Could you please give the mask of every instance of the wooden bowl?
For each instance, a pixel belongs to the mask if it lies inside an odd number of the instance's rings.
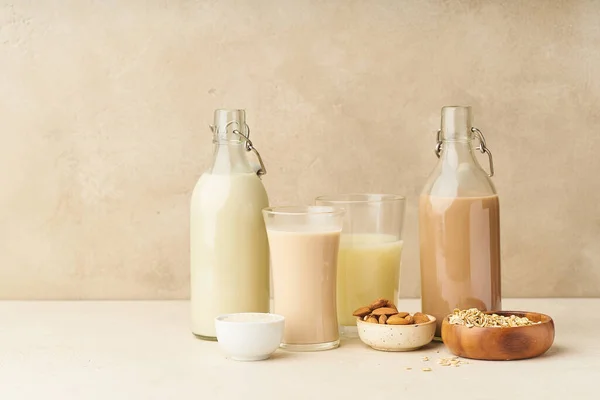
[[[528,326],[514,327],[473,327],[469,328],[463,325],[456,325],[448,323],[448,315],[442,322],[442,340],[449,350],[455,355],[466,358],[485,360],[516,360],[536,357],[546,352],[553,344],[555,333],[554,321],[547,315],[538,313],[518,311],[490,311],[484,313],[508,316],[513,315],[520,317],[525,317],[534,322],[542,321],[541,323]]]

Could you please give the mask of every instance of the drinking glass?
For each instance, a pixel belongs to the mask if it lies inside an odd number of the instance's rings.
[[[316,206],[328,206],[345,210],[338,260],[337,277],[337,314],[341,333],[345,336],[355,336],[357,332],[356,327],[356,317],[352,316],[354,310],[369,304],[378,298],[385,298],[392,301],[397,305],[402,251],[403,245],[402,235],[405,212],[405,197],[393,194],[341,194],[316,197]]]
[[[273,285],[273,312],[284,316],[286,321],[281,347],[289,350],[302,351],[311,351],[332,349],[339,346],[339,334],[336,310],[336,268],[344,211],[330,207],[309,206],[270,207],[263,210],[270,250]]]

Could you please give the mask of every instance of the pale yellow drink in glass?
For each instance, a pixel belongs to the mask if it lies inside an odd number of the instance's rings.
[[[379,298],[385,298],[396,303],[399,296],[398,290],[401,264],[402,238],[405,210],[405,197],[394,194],[349,193],[320,196],[315,199],[317,205],[343,209],[345,213],[338,258],[337,284],[336,295],[338,321],[341,335],[348,337],[357,336],[356,318],[352,316],[353,311],[370,303]]]
[[[382,297],[396,302],[398,297],[399,275],[403,242],[394,235],[380,234],[342,234],[340,241],[340,248],[338,258],[337,285],[337,303],[338,323],[343,326],[356,326],[356,317],[352,316],[353,311],[372,302],[376,299]]]

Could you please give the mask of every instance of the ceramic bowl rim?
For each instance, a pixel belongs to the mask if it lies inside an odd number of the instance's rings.
[[[215,318],[215,323],[219,323],[231,325],[241,325],[245,326],[252,325],[269,325],[278,324],[285,321],[285,317],[283,315],[272,313],[250,312],[241,312],[237,313],[220,314]],[[242,321],[228,320],[228,318],[235,316],[240,316],[243,315],[252,315],[257,316],[263,318],[267,317],[270,319],[263,320],[259,319],[255,320],[246,320]]]
[[[427,326],[436,323],[436,319],[433,315],[425,314],[429,317],[429,321],[425,323],[405,325],[396,325],[380,324],[370,323],[363,321],[360,317],[356,317],[357,319],[357,324],[363,324],[363,326],[371,326],[375,327],[375,326],[379,327],[392,328],[398,327],[400,329],[405,328],[403,329],[417,328],[423,326]],[[375,329],[381,329],[379,328],[372,328]]]

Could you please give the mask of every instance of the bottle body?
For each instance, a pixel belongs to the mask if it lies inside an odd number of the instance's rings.
[[[434,315],[438,322],[436,336],[441,338],[441,321],[456,308],[462,309],[475,308],[482,310],[499,310],[501,306],[501,283],[499,212],[499,203],[498,196],[467,197],[462,198],[440,197],[423,194],[420,198],[419,209],[422,309],[425,313]]]
[[[214,318],[221,314],[244,312],[269,312],[269,249],[262,209],[268,206],[268,197],[261,180],[252,169],[246,159],[243,142],[232,140],[215,143],[215,158],[212,168],[201,176],[192,193],[190,212],[191,312],[192,332],[203,339],[215,339]]]
[[[443,127],[454,132],[442,132],[443,138],[440,159],[421,194],[419,204],[419,221],[422,311],[437,317],[436,338],[440,337],[441,321],[456,308],[464,309],[473,307],[483,310],[501,310],[500,218],[499,199],[492,181],[477,162],[473,152],[470,109],[456,112],[465,112],[464,119],[455,127],[456,121]],[[451,113],[457,110],[444,110]]]

